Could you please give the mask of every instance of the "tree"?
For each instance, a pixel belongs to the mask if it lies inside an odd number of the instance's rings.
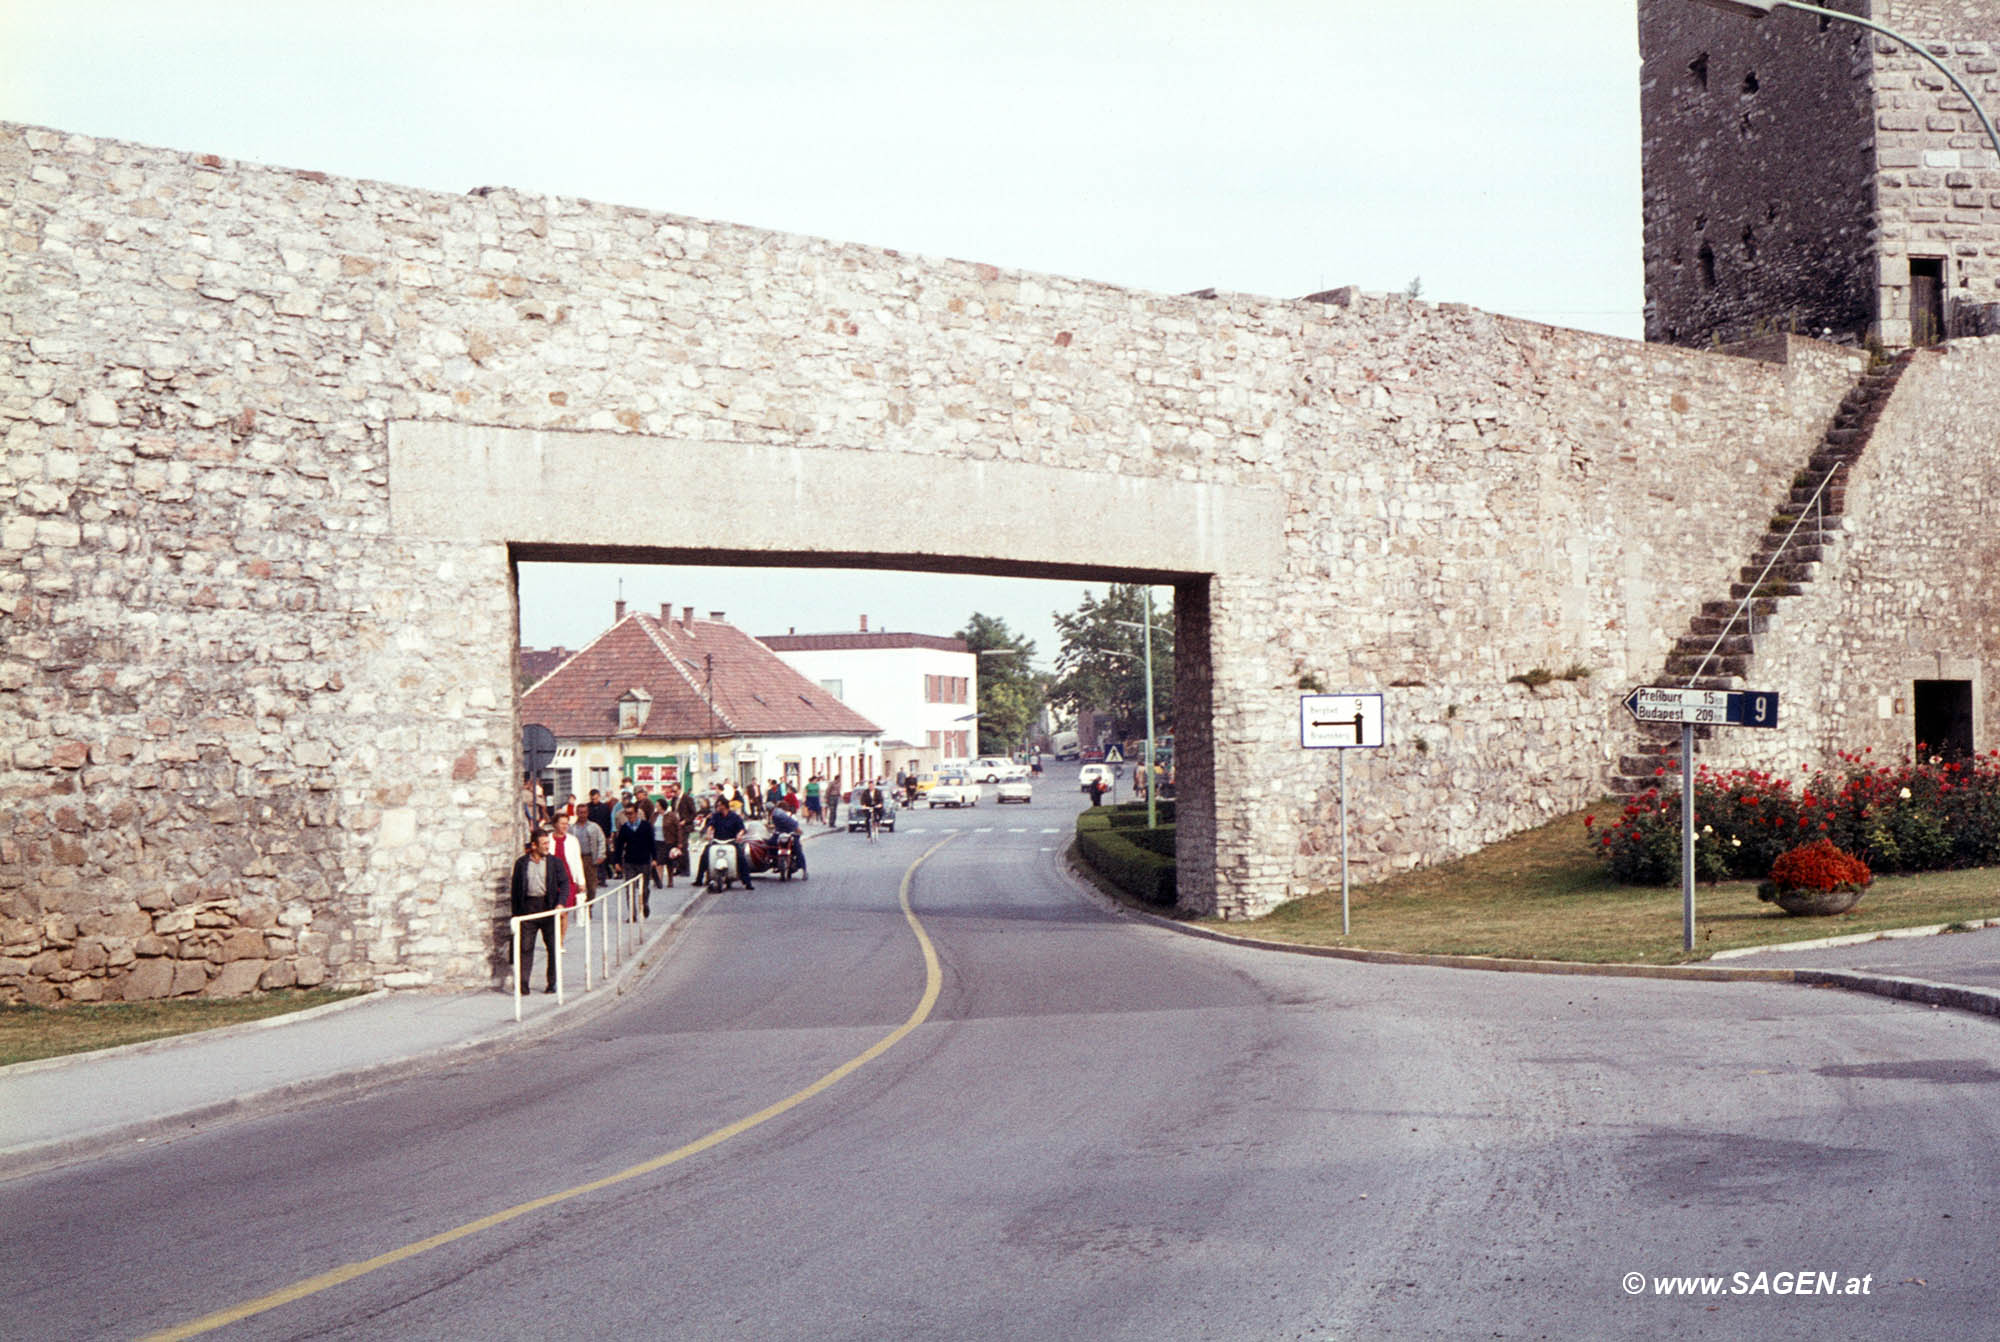
[[[1146,728],[1144,644],[1145,588],[1136,584],[1113,584],[1101,602],[1087,591],[1076,612],[1053,614],[1062,646],[1056,661],[1057,678],[1050,689],[1051,701],[1077,712],[1093,710],[1111,715],[1120,738],[1143,737]],[[1155,731],[1160,737],[1173,733],[1174,665],[1171,607],[1154,606],[1152,642]]]
[[[1034,668],[1035,642],[1010,631],[1004,619],[974,612],[958,634],[978,659],[978,753],[982,755],[1009,755],[1023,746],[1046,701],[1048,677]]]

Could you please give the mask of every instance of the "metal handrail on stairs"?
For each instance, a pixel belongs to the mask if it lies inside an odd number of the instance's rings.
[[[1824,513],[1821,506],[1822,496],[1834,479],[1852,463],[1840,460],[1832,465],[1746,593],[1687,682],[1688,687],[1693,687],[1716,655],[1718,650],[1748,606],[1755,600],[1769,574],[1783,556],[1802,525],[1809,517],[1815,520],[1823,536]]]

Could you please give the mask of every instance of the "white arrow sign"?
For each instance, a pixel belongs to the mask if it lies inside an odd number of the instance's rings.
[[[1379,748],[1384,745],[1383,696],[1378,693],[1350,693],[1327,695],[1301,695],[1300,700],[1300,739],[1303,749],[1325,749]]]

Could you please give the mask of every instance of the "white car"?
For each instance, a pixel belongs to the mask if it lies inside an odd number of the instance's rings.
[[[1009,802],[1032,803],[1032,783],[1028,777],[1002,779],[998,784],[996,794],[996,804],[1005,804]]]
[[[984,783],[995,783],[1010,779],[1029,777],[1030,771],[1028,766],[1003,757],[979,757],[966,766],[966,772],[973,781]]]
[[[927,807],[933,809],[942,806],[960,807],[977,805],[980,794],[979,786],[956,774],[941,777],[924,795]]]

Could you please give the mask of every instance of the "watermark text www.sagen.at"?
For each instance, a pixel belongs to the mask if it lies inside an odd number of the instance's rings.
[[[1781,1271],[1738,1271],[1726,1276],[1651,1276],[1638,1272],[1627,1272],[1621,1280],[1626,1295],[1651,1295],[1669,1297],[1770,1296],[1871,1296],[1873,1273],[1859,1276],[1817,1270],[1785,1270]]]

